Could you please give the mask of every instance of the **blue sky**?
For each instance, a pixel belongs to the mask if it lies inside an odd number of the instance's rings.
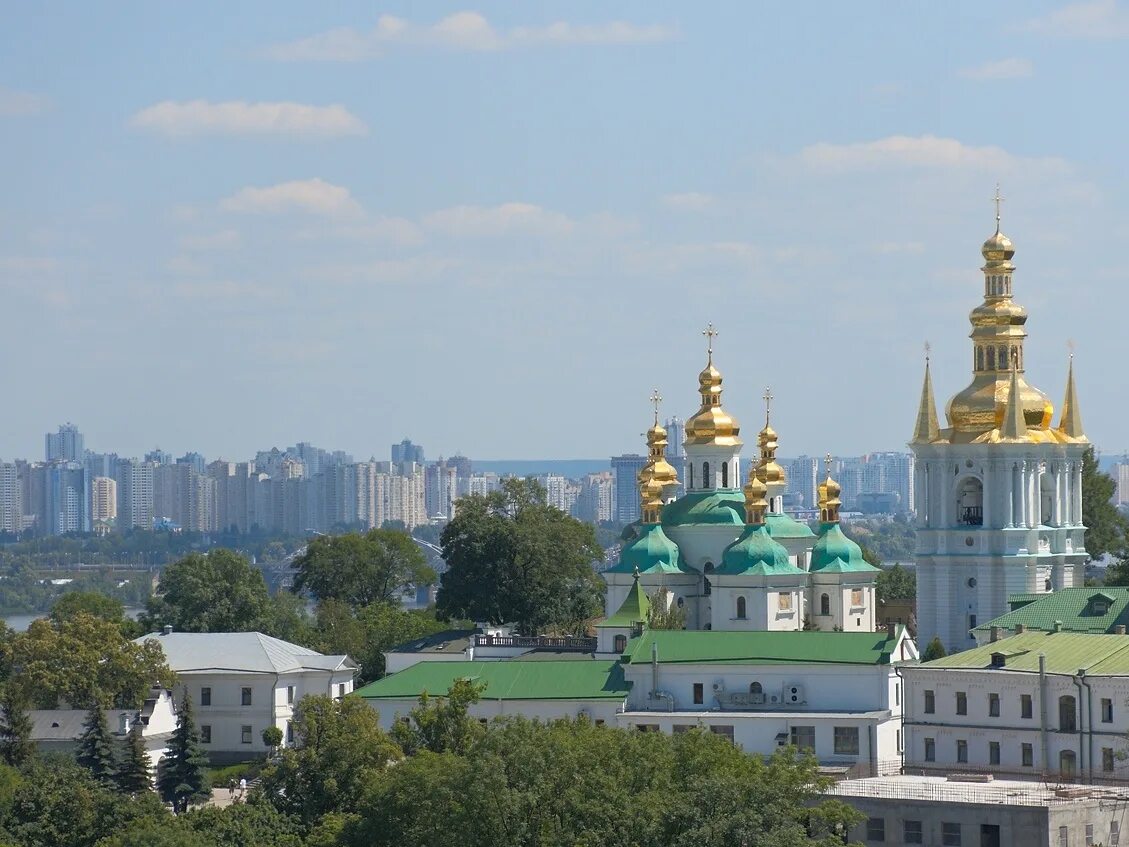
[[[993,230],[992,192],[1002,184],[1004,229],[1017,245],[1016,298],[1029,309],[1028,377],[1060,405],[1071,338],[1087,433],[1108,454],[1129,448],[1121,367],[1129,275],[1125,89],[1129,74],[1129,1],[1074,3],[477,3],[9,4],[0,15],[0,344],[7,401],[0,422],[0,457],[40,455],[43,431],[73,419],[94,447],[134,456],[154,447],[241,459],[260,447],[303,440],[384,458],[389,443],[408,435],[434,454],[459,451],[482,458],[593,457],[640,448],[654,386],[665,396],[664,414],[692,415],[707,321],[719,326],[716,360],[726,379],[726,403],[754,443],[764,386],[771,384],[782,455],[898,449],[912,431],[925,340],[932,342],[937,395],[945,399],[969,380],[968,310],[981,299],[980,244]]]

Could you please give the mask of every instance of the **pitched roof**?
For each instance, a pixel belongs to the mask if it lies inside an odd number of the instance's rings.
[[[882,665],[890,663],[891,655],[901,635],[900,627],[897,636],[891,639],[885,631],[863,633],[804,631],[773,632],[769,631],[743,632],[726,631],[650,630],[630,642],[627,649],[627,661],[631,664],[645,664],[651,661],[652,645],[658,645],[658,662],[666,663],[752,664],[756,665],[801,663]]]
[[[596,628],[629,628],[638,623],[646,623],[650,606],[650,602],[640,583],[639,572],[636,571],[634,581],[618,610],[611,616],[596,624]]]
[[[1083,667],[1089,675],[1129,675],[1129,636],[1075,633],[1071,632],[1027,632],[922,664],[923,668],[969,669],[987,669],[993,667],[992,654],[1003,654],[1005,670],[1038,673],[1039,654],[1045,655],[1047,672],[1062,674],[1074,674]]]
[[[984,635],[994,627],[1012,631],[1020,624],[1030,630],[1053,631],[1056,622],[1061,622],[1063,631],[1085,633],[1112,633],[1116,625],[1129,625],[1129,587],[1079,587],[1060,589],[1050,594],[1034,595],[1013,595],[1008,599],[1014,609],[973,629]],[[1099,614],[1096,599],[1108,604],[1107,612]]]
[[[579,661],[553,661],[528,662],[502,661],[443,661],[421,662],[362,687],[356,693],[364,698],[373,700],[415,698],[425,691],[433,695],[444,695],[456,680],[463,679],[487,683],[481,700],[561,700],[624,699],[631,687],[624,679],[622,666],[616,661],[599,660]]]
[[[282,673],[309,670],[335,671],[356,669],[357,665],[347,655],[324,655],[304,647],[256,632],[224,633],[166,633],[154,632],[136,639],[139,644],[151,638],[160,644],[170,667],[176,673],[203,671],[235,673]]]

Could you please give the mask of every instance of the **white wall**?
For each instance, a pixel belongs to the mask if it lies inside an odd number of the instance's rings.
[[[507,715],[516,715],[543,721],[565,718],[575,718],[583,714],[594,721],[614,725],[617,713],[623,709],[625,701],[609,699],[594,700],[480,700],[468,707],[468,714],[475,719],[488,720]],[[407,716],[418,704],[418,697],[390,699],[372,699],[365,701],[379,713],[380,725],[386,730],[391,728],[397,720]]]

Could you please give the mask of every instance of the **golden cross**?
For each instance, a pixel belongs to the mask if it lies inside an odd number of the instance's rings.
[[[1006,199],[1001,196],[999,183],[997,183],[995,196],[994,196],[993,200],[995,204],[996,214],[997,232],[999,232],[1001,219],[1000,208],[1000,204]]]
[[[713,339],[719,334],[711,322],[710,322],[702,334],[707,337],[709,361],[712,363]]]
[[[1067,345],[1069,350],[1069,358],[1072,360],[1074,357],[1075,347],[1075,343],[1073,339],[1068,339]]]
[[[832,455],[828,452],[825,456],[825,464],[828,477],[831,477]]]
[[[657,426],[659,419],[659,407],[663,398],[656,387],[649,398],[654,407],[654,421]]]
[[[766,387],[762,398],[765,402],[766,406],[766,427],[768,426],[770,419],[771,403],[774,398],[770,387]]]
[[[926,362],[928,364],[930,359],[931,349],[931,344],[927,340],[924,344],[924,350]]]

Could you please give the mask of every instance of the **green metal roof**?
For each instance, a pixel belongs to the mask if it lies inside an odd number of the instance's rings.
[[[643,524],[639,527],[640,535],[630,542],[624,545],[620,554],[620,561],[605,572],[618,573],[632,573],[637,569],[642,574],[665,573],[697,573],[681,562],[678,547],[664,532],[660,524]]]
[[[653,644],[658,646],[659,663],[704,663],[765,665],[798,663],[880,665],[889,664],[897,637],[890,639],[885,631],[877,633],[823,632],[815,631],[757,632],[650,630],[629,642],[625,659],[631,664],[645,664],[651,661]]]
[[[481,699],[492,700],[624,699],[631,686],[626,682],[619,661],[593,660],[584,661],[546,661],[526,662],[504,661],[449,661],[421,662],[362,687],[355,693],[368,700],[416,698],[425,691],[434,696],[444,696],[456,680],[463,679],[487,683]]]
[[[977,633],[988,633],[993,625],[1012,632],[1019,623],[1031,630],[1052,631],[1056,622],[1061,622],[1063,631],[1086,633],[1111,633],[1117,625],[1129,625],[1129,588],[1117,587],[1079,587],[1060,589],[1052,593],[1037,595],[1014,595],[1008,598],[1013,610],[974,628]],[[1108,603],[1107,612],[1098,614],[1098,603]]]
[[[617,611],[612,615],[596,625],[597,627],[620,628],[629,628],[638,623],[643,623],[647,622],[650,603],[649,599],[641,586],[638,572],[636,572],[634,582]]]
[[[721,565],[715,570],[715,574],[734,576],[804,575],[805,572],[790,563],[787,550],[770,536],[766,526],[762,525],[748,525],[740,538],[728,546],[723,554]]]
[[[701,524],[716,524],[736,526],[743,526],[745,522],[745,508],[744,497],[740,490],[732,489],[693,492],[685,495],[664,506],[662,514],[662,523],[666,526]]]
[[[765,518],[769,533],[775,538],[812,538],[816,535],[808,525],[782,513],[768,513]]]
[[[1006,670],[1037,673],[1040,653],[1045,654],[1047,671],[1051,673],[1072,674],[1085,667],[1087,674],[1129,675],[1129,636],[1089,634],[1066,632],[1027,632],[922,664],[928,668],[983,669],[992,667],[992,654],[1003,654]]]
[[[812,550],[810,564],[810,572],[838,573],[859,572],[878,572],[879,569],[864,560],[860,546],[845,535],[838,522],[822,523],[820,535]]]

